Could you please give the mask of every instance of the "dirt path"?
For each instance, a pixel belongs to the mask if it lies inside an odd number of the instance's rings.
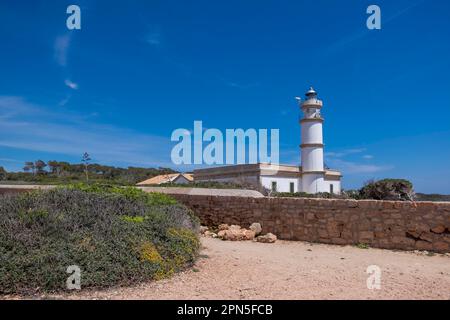
[[[274,244],[264,244],[252,242],[227,242],[216,239],[202,238],[203,247],[202,256],[193,268],[170,279],[157,282],[152,282],[129,288],[119,288],[97,292],[83,292],[67,296],[56,296],[52,298],[93,299],[450,299],[450,257],[446,255],[431,256],[410,252],[398,252],[376,249],[362,249],[348,246],[344,247],[298,242],[279,241]],[[366,280],[368,276],[365,269],[370,265],[378,265],[382,270],[380,290],[367,290]]]

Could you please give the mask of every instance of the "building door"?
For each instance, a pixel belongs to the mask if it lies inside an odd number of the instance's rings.
[[[295,191],[294,183],[292,182],[290,182],[290,193],[294,193]]]
[[[334,192],[334,185],[332,184],[330,184],[330,193],[333,194]]]

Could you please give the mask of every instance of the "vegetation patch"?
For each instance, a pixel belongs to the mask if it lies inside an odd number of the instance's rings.
[[[352,199],[361,200],[365,199],[382,200],[404,201],[425,200],[434,201],[438,200],[439,201],[450,199],[445,196],[439,195],[423,195],[416,196],[411,182],[403,179],[384,179],[377,181],[368,181],[360,190],[342,190],[341,194],[336,194],[324,192],[315,194],[310,194],[302,192],[292,193],[287,193],[273,192],[270,196],[281,197],[310,198],[333,199]]]
[[[368,249],[370,248],[368,244],[362,243],[358,243],[356,246],[357,248],[362,249]]]
[[[81,288],[98,288],[121,285],[126,285],[153,279],[160,279],[191,266],[197,257],[200,246],[198,236],[199,222],[191,211],[168,196],[155,193],[149,194],[132,187],[123,188],[105,185],[73,185],[46,191],[37,191],[29,193],[0,196],[0,294],[30,294],[38,292],[52,292],[66,290],[66,281],[71,274],[67,273],[68,266],[78,266],[81,272]]]

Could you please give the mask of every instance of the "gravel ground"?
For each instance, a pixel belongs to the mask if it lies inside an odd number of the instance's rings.
[[[194,267],[169,279],[156,282],[151,282],[128,288],[115,288],[102,291],[85,291],[67,295],[40,296],[34,298],[61,299],[450,299],[450,255],[428,255],[424,253],[395,251],[376,249],[364,249],[348,246],[344,247],[300,242],[278,241],[273,244],[265,244],[248,241],[244,242],[230,242],[207,238],[202,238],[203,249],[200,258]],[[381,290],[368,290],[366,283],[368,276],[365,269],[370,265],[378,265],[381,269]]]

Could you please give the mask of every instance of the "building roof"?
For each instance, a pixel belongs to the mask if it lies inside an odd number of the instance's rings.
[[[233,165],[218,167],[213,167],[194,170],[194,179],[202,180],[214,177],[215,178],[219,176],[224,178],[227,177],[232,177],[238,175],[246,176],[259,175],[275,175],[289,177],[300,177],[302,174],[302,167],[293,165],[279,165],[264,163],[258,163],[256,164],[247,164]],[[332,177],[338,178],[342,177],[341,173],[335,170],[327,169],[325,172],[325,178]]]
[[[193,180],[193,176],[192,174],[184,173],[173,173],[175,174],[170,174],[160,175],[156,176],[141,182],[137,183],[137,185],[157,185],[167,183],[174,182],[181,177],[183,177],[190,182],[194,181]]]

